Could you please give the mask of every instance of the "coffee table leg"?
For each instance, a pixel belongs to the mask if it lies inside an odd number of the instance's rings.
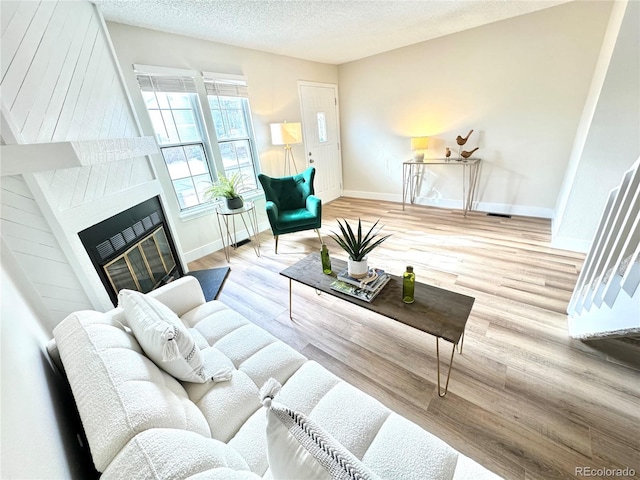
[[[291,321],[292,319],[292,281],[293,280],[289,279],[289,314]]]
[[[448,372],[446,381],[444,391],[441,390],[440,381],[440,366],[439,343],[439,337],[436,337],[436,343],[437,365],[437,380],[438,394],[440,397],[444,397],[447,394],[449,381],[450,377],[454,354],[456,349],[456,345],[454,343],[452,346],[452,350]]]
[[[461,336],[460,341],[458,345],[459,348],[458,349],[459,354],[462,354],[462,351],[464,339],[464,331],[463,331]]]

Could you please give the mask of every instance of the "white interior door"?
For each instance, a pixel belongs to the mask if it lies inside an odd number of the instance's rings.
[[[306,166],[312,166],[316,168],[316,174],[314,183],[315,193],[325,203],[341,196],[342,186],[342,172],[338,118],[337,85],[299,82],[299,88],[301,103],[306,162]]]

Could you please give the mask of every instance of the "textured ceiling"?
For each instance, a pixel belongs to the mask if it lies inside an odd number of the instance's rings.
[[[339,64],[504,19],[564,3],[569,0],[371,0],[367,1],[329,0],[136,0],[93,0],[107,20],[157,30],[173,33],[325,63]]]

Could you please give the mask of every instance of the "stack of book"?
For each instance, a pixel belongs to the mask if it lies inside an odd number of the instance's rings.
[[[337,274],[337,280],[333,281],[329,288],[370,303],[388,282],[390,278],[388,274],[383,270],[377,269],[370,269],[367,277],[361,279],[357,279],[349,276],[346,269]]]

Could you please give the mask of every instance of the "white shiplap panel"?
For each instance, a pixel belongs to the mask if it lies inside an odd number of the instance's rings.
[[[52,172],[53,177],[48,186],[53,203],[57,206],[58,210],[63,211],[90,202],[103,196],[119,192],[155,180],[153,172],[146,157],[139,157],[120,161],[70,169],[59,170]]]
[[[122,184],[122,162],[113,162],[109,164],[109,170],[105,187],[105,193],[109,194],[112,193],[117,192],[122,190],[121,186]]]
[[[97,70],[98,76],[95,78],[92,90],[88,100],[88,104],[85,110],[83,119],[81,123],[80,134],[80,138],[101,138],[101,130],[103,119],[105,116],[111,116],[114,112],[106,110],[110,94],[119,94],[109,90],[117,73],[110,50],[103,32],[102,31],[97,41],[103,44],[103,53],[97,60]]]
[[[135,137],[140,135],[135,119],[130,108],[128,99],[120,81],[119,76],[114,73],[113,79],[105,98],[112,100],[112,105],[107,107],[110,115],[104,119],[101,128],[103,135],[109,138],[114,138]],[[119,123],[121,118],[125,118],[124,119],[128,128],[121,131],[114,127]]]
[[[41,211],[37,204],[33,199],[22,194],[19,194],[6,189],[3,187],[1,191],[2,206],[10,206],[32,214],[40,215]]]
[[[42,38],[43,33],[46,29],[56,6],[56,2],[41,2],[18,48],[9,68],[3,78],[2,87],[3,101],[7,107],[12,108],[18,92],[27,73]]]
[[[90,5],[82,3],[80,4],[75,4],[74,15],[74,21],[77,25],[73,35],[73,39],[67,52],[42,122],[36,141],[39,142],[49,142],[53,140],[53,136],[64,106],[66,100],[72,102],[67,98],[71,88],[74,74],[79,71],[80,64],[79,63],[80,55],[85,42],[91,40],[92,29],[93,11]]]
[[[54,206],[54,210],[59,210],[65,190],[69,188],[68,175],[65,171],[66,170],[58,170],[54,171],[54,174],[50,184],[49,183],[50,199],[50,203]]]
[[[8,69],[12,67],[13,60],[32,20],[39,6],[39,2],[20,2],[18,7],[12,15],[9,10],[10,6],[5,7],[5,3],[13,3],[11,2],[0,2],[2,6],[1,12],[3,16],[2,23],[3,26],[0,50],[2,58],[1,75],[3,83]],[[11,16],[10,21],[4,17],[5,11]],[[9,22],[5,26],[5,21]]]
[[[110,117],[114,114],[113,110],[109,110],[109,101],[112,95],[118,93],[109,90],[114,80],[114,75],[105,74],[98,86],[97,84],[97,90],[92,96],[90,104],[87,110],[88,116],[85,129],[81,132],[83,136],[90,126],[91,133],[95,138],[107,138],[107,134],[103,137],[102,126],[105,117]]]
[[[96,174],[96,189],[95,191],[96,193],[94,198],[98,198],[104,196],[106,193],[106,188],[109,172],[109,164],[102,164],[95,167],[99,167],[94,169],[94,173]]]
[[[138,184],[139,183],[151,181],[155,179],[155,175],[152,168],[149,157],[140,157],[135,159],[134,166],[132,173],[133,178],[137,179]]]
[[[61,44],[60,37],[64,30],[72,5],[68,2],[58,2],[49,21],[33,56],[30,64],[11,108],[11,112],[14,122],[22,132],[28,115],[33,107],[41,88],[47,89],[55,82],[51,75],[47,78],[46,74],[55,52],[69,47],[65,44]],[[30,140],[25,139],[28,143]]]
[[[87,168],[90,168],[89,176],[87,180],[87,184],[85,190],[85,195],[82,203],[87,203],[97,198],[97,188],[98,174],[96,170],[100,165],[93,165]]]
[[[92,305],[88,301],[82,290],[64,287],[57,285],[53,285],[34,283],[34,286],[42,298],[44,303],[53,314],[52,316],[57,320],[61,320],[71,313],[80,310],[93,310]]]
[[[60,186],[64,186],[59,191],[58,201],[57,206],[58,210],[65,210],[71,207],[71,203],[77,179],[80,174],[80,170],[85,167],[75,167],[73,168],[69,168],[56,170],[56,176]]]
[[[21,223],[37,230],[45,231],[50,231],[49,226],[43,216],[39,214],[30,213],[22,209],[7,205],[2,205],[0,212],[0,218],[17,223]]]
[[[57,247],[58,243],[53,234],[50,232],[39,230],[36,234],[32,228],[22,224],[9,221],[5,219],[0,219],[2,232],[2,236],[5,237],[11,236],[17,238],[29,240],[33,240],[35,235],[37,236],[37,240],[40,244],[51,247]]]
[[[123,104],[118,110],[114,118],[110,131],[111,135],[117,138],[124,137],[126,131],[127,119],[128,113]]]
[[[129,137],[138,135],[138,129],[136,125],[133,121],[130,120],[129,116],[127,120],[125,132],[123,136],[125,137]]]
[[[54,279],[51,284],[68,285],[75,288],[78,283],[76,276],[69,264],[55,261],[44,261],[39,257],[20,253],[16,253],[16,257],[19,262],[31,280],[36,281],[48,278]]]
[[[123,179],[122,188],[125,189],[135,185],[137,181],[133,176],[133,168],[135,163],[134,159],[129,159],[123,162]]]
[[[91,309],[91,303],[53,234],[49,225],[46,221],[23,177],[19,176],[5,176],[0,180],[1,194],[0,226],[4,242],[11,251],[29,280],[33,284],[47,308],[55,319],[60,319],[72,312],[81,309]],[[61,287],[65,292],[59,291],[59,299],[53,295]]]
[[[84,293],[81,289],[73,288],[57,285],[38,282],[34,282],[34,285],[41,294],[43,298],[56,298],[60,300],[74,302],[81,302],[84,297]],[[89,304],[88,309],[93,309]]]
[[[72,140],[66,136],[70,125],[73,119],[76,106],[86,73],[99,32],[98,31],[99,27],[92,13],[92,17],[79,53],[76,62],[71,80],[52,137],[52,141],[63,141]]]
[[[53,179],[55,171],[53,170],[49,170],[45,171],[42,171],[37,174],[41,178],[45,185],[49,186],[51,183]]]
[[[65,8],[58,8],[55,14],[65,14],[65,23],[54,44],[53,51],[49,54],[50,58],[46,69],[42,76],[41,82],[35,94],[32,107],[28,110],[22,131],[22,136],[28,144],[38,142],[38,137],[50,104],[54,96],[55,91],[62,74],[63,67],[68,56],[79,27],[74,14],[70,9],[72,3],[64,2]]]
[[[92,53],[84,76],[82,85],[77,100],[73,117],[66,135],[66,140],[79,140],[92,138],[96,138],[94,133],[90,132],[83,138],[82,133],[84,117],[88,110],[88,107],[91,96],[96,87],[101,81],[102,75],[99,75],[99,67],[105,54],[105,44],[101,32],[98,32]]]
[[[79,310],[94,310],[89,303],[85,303],[79,299],[73,302],[69,301],[60,300],[53,298],[42,297],[42,301],[51,313],[51,318],[56,322],[60,322],[69,316],[70,314]]]
[[[33,230],[33,235],[27,239],[15,237],[11,235],[7,235],[3,230],[3,238],[6,244],[14,254],[18,253],[37,257],[43,260],[53,261],[61,263],[66,263],[66,258],[57,243],[55,246],[45,245],[38,241],[38,239],[40,232],[36,230]],[[3,229],[7,222],[2,220]]]
[[[2,1],[0,4],[0,31],[4,32],[7,30],[20,6],[20,2],[16,1]]]
[[[118,106],[121,105],[121,99],[117,93],[121,87],[118,75],[113,75],[111,84],[105,96],[106,102],[104,106],[104,114],[101,120],[100,129],[100,138],[118,138],[116,137],[110,137],[110,127],[115,116],[118,115],[119,110]]]
[[[2,176],[0,182],[0,186],[3,191],[7,191],[12,192],[30,199],[34,199],[33,198],[32,194],[21,175],[14,175],[10,176]],[[0,200],[2,197],[0,194]]]
[[[78,176],[75,185],[73,185],[73,194],[71,199],[70,208],[84,203],[85,194],[91,171],[91,167],[83,167],[78,169]]]

